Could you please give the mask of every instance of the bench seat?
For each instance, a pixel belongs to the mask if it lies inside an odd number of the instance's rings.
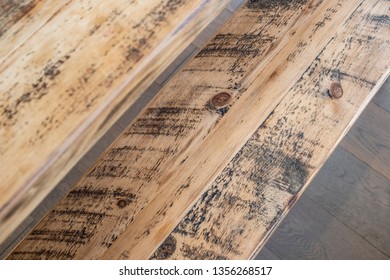
[[[83,177],[26,237],[9,256],[10,259],[244,259],[253,258],[297,200],[372,97],[389,75],[390,55],[390,1],[359,0],[259,1],[246,2],[232,18],[198,54],[170,81],[102,155]]]

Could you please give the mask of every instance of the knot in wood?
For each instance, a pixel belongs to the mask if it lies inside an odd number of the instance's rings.
[[[216,107],[223,107],[227,105],[231,99],[231,95],[229,93],[225,92],[222,92],[214,96],[211,100],[211,104]]]
[[[338,99],[342,97],[343,95],[343,90],[340,83],[337,83],[335,82],[330,85],[329,93],[330,97],[334,99]]]
[[[122,199],[123,200],[119,200],[117,203],[117,206],[122,209],[123,208],[127,206],[128,204],[128,202],[127,201]]]

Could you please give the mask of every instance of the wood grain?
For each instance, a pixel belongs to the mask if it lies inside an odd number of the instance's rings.
[[[379,14],[386,10],[384,1],[319,1],[249,1],[211,42],[169,83],[68,194],[42,221],[12,253],[9,258],[110,258],[148,258],[155,252],[155,257],[184,258],[244,258],[254,255],[259,245],[284,213],[295,200],[297,194],[316,172],[354,117],[387,74],[389,61],[371,55],[378,50],[388,50],[388,24],[381,25],[368,41],[361,40],[374,22],[365,16],[372,11]],[[343,97],[335,100],[329,96],[338,96],[327,90],[334,88],[332,81],[342,83]],[[161,242],[168,254],[157,250]],[[175,232],[163,241],[176,226]],[[362,92],[352,99],[356,90]],[[364,67],[360,63],[362,58],[366,60]]]
[[[375,92],[375,81],[383,81],[382,74],[388,75],[389,59],[389,26],[371,41],[362,44],[362,39],[373,34],[367,30],[371,30],[379,24],[371,19],[388,10],[388,3],[365,1],[354,13],[320,53],[298,81],[252,137],[219,176],[156,252],[153,258],[192,259],[212,258],[216,259],[249,258],[256,254],[255,248],[257,244],[263,245],[275,226],[292,206],[331,151],[339,139],[350,125],[351,121]],[[329,93],[335,74],[343,89],[343,97],[338,99],[331,98]],[[175,240],[175,248],[167,252],[164,246],[168,240]],[[382,48],[387,49],[386,58],[382,65],[377,64],[383,57]],[[355,56],[357,52],[362,60],[358,63]],[[375,60],[373,53],[378,55]]]
[[[42,28],[51,21],[67,6],[70,4],[71,0],[58,1],[38,0],[6,0],[2,2],[0,9],[0,65],[13,53],[29,39]]]
[[[94,0],[64,1],[27,1],[7,1],[2,4],[0,48],[0,159],[2,163],[0,167],[1,180],[0,187],[0,243],[23,220],[80,158],[173,60],[227,4],[227,0],[210,1],[206,0],[144,1],[123,0],[111,2]]]

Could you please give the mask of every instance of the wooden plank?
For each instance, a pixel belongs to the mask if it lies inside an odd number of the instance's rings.
[[[389,221],[390,205],[390,180],[380,174],[362,162],[347,151],[340,147],[332,156],[313,182],[314,187],[307,190],[306,194],[327,211],[336,217],[350,228],[361,235],[369,242],[388,256],[390,256],[390,225]]]
[[[374,259],[372,260],[387,259],[389,258],[382,253],[355,232],[320,207],[317,202],[310,199],[305,193],[294,207],[280,226],[267,243],[267,247],[273,252],[279,255],[284,259],[337,260]]]
[[[263,245],[277,224],[296,201],[337,143],[383,81],[389,70],[389,23],[377,23],[377,17],[387,18],[389,2],[383,1],[364,1],[343,26],[339,28],[337,35],[327,34],[330,41],[320,52],[299,80],[220,175],[156,252],[154,258],[164,257],[174,259],[201,258],[248,258],[256,255],[256,244]],[[340,99],[330,98],[333,83],[339,83],[343,89],[343,95]],[[167,254],[160,254],[168,241],[176,246]]]
[[[89,248],[90,244],[103,244],[103,251],[112,243],[111,236],[115,239],[126,225],[126,217],[132,216],[139,212],[141,208],[157,195],[156,188],[144,185],[158,181],[164,169],[170,170],[172,161],[180,162],[184,160],[192,142],[192,146],[197,145],[199,141],[217,122],[223,114],[223,110],[217,114],[213,114],[203,106],[216,92],[222,89],[231,91],[257,64],[269,52],[274,53],[276,48],[270,49],[274,43],[283,46],[287,41],[281,39],[288,33],[291,26],[297,18],[306,19],[300,6],[293,9],[272,26],[266,34],[254,35],[247,39],[241,35],[232,36],[228,34],[235,31],[244,34],[253,28],[252,24],[258,20],[259,12],[251,14],[253,20],[247,26],[248,30],[242,30],[240,20],[227,31],[225,36],[219,36],[216,43],[232,44],[233,48],[226,62],[226,57],[218,57],[219,50],[210,47],[202,53],[181,73],[179,77],[166,86],[160,97],[154,100],[149,107],[148,111],[140,117],[138,122],[123,135],[106,154],[111,156],[100,161],[95,169],[83,178],[66,199],[59,206],[62,210],[57,213],[62,213],[67,209],[72,209],[84,204],[84,200],[90,200],[91,196],[90,186],[95,186],[100,190],[91,192],[95,194],[101,193],[102,199],[99,203],[104,210],[99,212],[102,218],[102,225],[97,228],[88,224],[90,215],[94,216],[95,206],[91,208],[83,206],[83,213],[92,213],[89,215],[80,215],[78,210],[69,213],[62,219],[65,223],[69,222],[69,214],[75,216],[70,219],[79,222],[75,225],[69,225],[74,229],[81,232],[85,226],[91,237],[85,244],[77,245],[70,250],[61,248],[63,241],[57,242],[60,248],[51,250],[48,255],[55,258],[66,257],[82,258],[87,257],[85,252],[93,253]],[[109,186],[123,190],[129,195],[137,197],[137,203],[132,203],[122,210],[115,206],[111,211],[106,213],[108,207],[113,208],[118,199],[112,196],[111,191],[105,184],[96,184],[96,179],[109,182]],[[216,84],[213,75],[204,71],[210,68],[209,64],[210,56],[214,57],[211,64],[220,66],[213,74],[218,75],[220,83]],[[266,12],[267,18],[266,23],[260,23],[257,29],[261,31],[268,22],[272,22],[276,12]],[[35,236],[37,246],[44,246],[36,251],[44,250],[45,243],[38,239],[48,239],[47,236]],[[129,170],[127,174],[115,175],[118,164]],[[148,118],[154,120],[155,126],[144,126]],[[185,122],[179,123],[180,119],[191,119],[190,126],[185,126]],[[46,227],[50,232],[54,232],[56,225],[49,221],[52,226]],[[57,221],[52,212],[46,219]],[[130,137],[138,147],[127,144]],[[167,127],[173,120],[178,124],[172,128]],[[253,55],[261,55],[257,61],[253,59]],[[113,235],[107,236],[106,226]],[[95,245],[94,254],[100,254]],[[166,122],[159,124],[157,117]],[[157,131],[158,127],[162,127],[162,132]],[[202,133],[199,138],[199,130],[203,129]],[[107,205],[103,206],[102,201],[106,201]],[[126,181],[131,180],[131,187]],[[142,126],[147,129],[143,133]],[[247,14],[241,14],[245,19]],[[176,95],[180,90],[182,95]],[[199,80],[192,78],[198,76]],[[136,162],[128,159],[134,158]],[[66,228],[65,224],[60,226]],[[120,223],[125,223],[119,227]]]
[[[275,122],[272,112],[278,104],[281,111],[279,101],[291,99],[289,90],[302,76],[305,70],[321,71],[314,66],[324,50],[344,54],[345,48],[337,49],[333,36],[346,19],[348,24],[340,29],[348,34],[357,22],[347,18],[352,14],[359,14],[361,1],[326,1],[256,2],[250,1],[210,43],[169,83],[132,124],[113,144],[60,204],[50,212],[13,253],[10,258],[149,258],[183,216],[204,192],[265,120]],[[355,87],[372,90],[372,84],[354,83],[343,76],[347,102],[340,103],[322,92],[311,98],[323,102],[330,113],[340,106],[348,112],[344,117],[350,120],[367,95],[363,95],[354,102],[348,98]],[[373,63],[371,59],[367,65],[370,73],[363,73],[377,82],[388,69],[384,59],[379,63]],[[325,89],[329,88],[331,73],[326,76],[317,78],[317,82]],[[369,48],[376,48],[379,42],[387,46],[379,31]],[[329,147],[317,155],[315,160],[324,159],[336,140],[329,141]],[[256,249],[257,239],[247,244],[250,255]],[[280,185],[280,193],[286,192],[282,199],[290,200],[292,195]],[[360,74],[358,65],[350,62],[350,72]],[[310,177],[301,178],[297,169],[290,177],[298,176],[295,180],[299,183]],[[207,256],[211,258],[218,256],[217,247],[215,253]],[[296,137],[302,140],[304,135],[297,133]],[[244,197],[248,195],[245,191],[239,193]],[[372,2],[363,1],[371,8]],[[292,99],[300,105],[301,99]],[[362,51],[362,56],[367,55],[367,51]],[[354,51],[360,47],[352,45]],[[309,157],[303,151],[301,156]],[[228,222],[240,221],[236,218]]]
[[[359,120],[351,130],[348,136],[341,142],[341,146],[350,152],[389,179],[390,179],[390,113],[371,102]]]
[[[51,20],[72,1],[70,0],[59,1],[37,0],[4,0],[0,7],[0,65],[5,61],[7,57],[13,53],[39,30]]]
[[[29,12],[45,13],[43,20],[33,16],[34,26],[26,25],[27,31],[20,31],[21,37],[14,38],[12,34],[6,32],[1,39],[1,46],[6,48],[0,67],[0,160],[4,164],[0,165],[1,180],[0,185],[0,243],[25,218],[77,161],[170,63],[225,6],[228,1],[224,0],[136,1],[121,0],[112,2],[93,0],[53,1],[62,3],[63,7],[50,16],[55,9],[44,5],[44,0]],[[23,16],[9,28],[15,30],[28,21],[29,16]],[[47,12],[38,10],[38,5]],[[19,44],[15,50],[15,39]],[[57,3],[53,7],[62,6]]]
[[[27,14],[29,13],[29,11],[35,7],[40,0],[5,0],[0,3],[0,37],[15,23]]]

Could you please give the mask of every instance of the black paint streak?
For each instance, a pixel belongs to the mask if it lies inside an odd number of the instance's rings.
[[[177,242],[174,236],[170,235],[169,235],[156,251],[150,259],[153,260],[163,260],[167,259],[173,255],[176,250]]]

